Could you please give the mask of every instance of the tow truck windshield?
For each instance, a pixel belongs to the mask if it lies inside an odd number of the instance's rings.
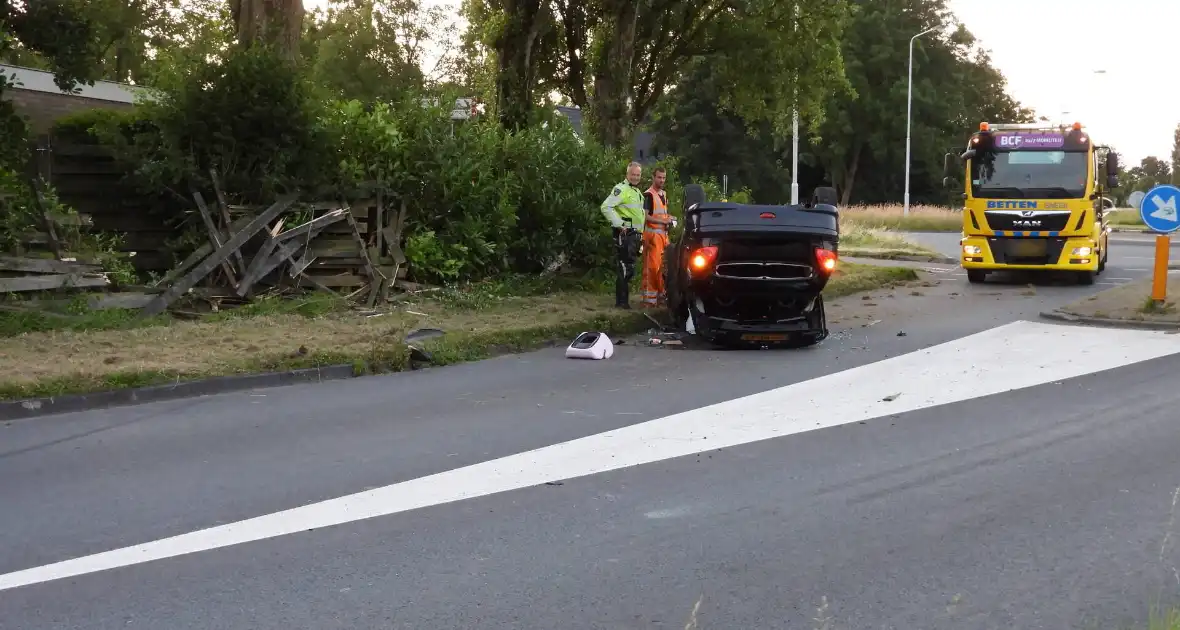
[[[1084,151],[1062,151],[1029,150],[1001,151],[979,153],[971,161],[971,188],[973,197],[984,198],[1030,198],[1055,199],[1078,198],[1085,196],[1087,175],[1088,153]]]

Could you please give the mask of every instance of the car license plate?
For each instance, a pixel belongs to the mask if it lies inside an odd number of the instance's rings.
[[[1045,240],[1035,239],[1022,240],[1018,239],[1011,242],[1009,251],[1012,255],[1025,257],[1040,256],[1044,256],[1047,252]]]
[[[785,341],[788,336],[784,334],[742,334],[742,340],[747,341]]]

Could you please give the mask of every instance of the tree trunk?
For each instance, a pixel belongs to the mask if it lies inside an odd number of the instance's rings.
[[[249,47],[259,43],[271,45],[286,59],[295,61],[299,58],[304,14],[303,0],[230,0],[232,18],[236,26],[239,45]]]
[[[504,0],[503,13],[506,21],[504,29],[495,42],[498,64],[496,87],[496,99],[500,122],[505,129],[515,131],[527,126],[534,103],[533,94],[536,80],[533,54],[534,48],[542,33],[546,17],[542,10],[545,5],[545,0]]]
[[[845,180],[842,187],[840,205],[842,207],[846,207],[850,204],[851,193],[859,165],[859,159],[864,144],[858,141],[854,146],[846,172]]]
[[[595,66],[594,92],[591,98],[591,110],[596,134],[603,144],[613,149],[629,145],[631,128],[630,122],[632,63],[634,53],[638,0],[614,0],[610,16],[599,31],[607,37]]]

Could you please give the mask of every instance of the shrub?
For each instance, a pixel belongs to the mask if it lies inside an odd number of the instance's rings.
[[[424,107],[417,94],[390,105],[380,104],[367,108],[354,100],[329,109],[324,119],[324,135],[333,139],[340,170],[335,186],[344,189],[377,179],[381,189],[407,208],[406,254],[415,279],[426,281],[477,280],[505,272],[535,272],[563,253],[577,265],[596,265],[609,253],[605,238],[609,231],[597,208],[622,171],[618,158],[591,144],[583,144],[565,121],[553,120],[549,125],[509,134],[493,121],[474,119],[452,125],[448,107]],[[454,102],[442,97],[440,103]]]

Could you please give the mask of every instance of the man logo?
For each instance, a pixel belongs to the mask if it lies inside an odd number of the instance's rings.
[[[1021,215],[1025,217],[1029,217],[1034,216],[1035,212],[1036,211],[1027,210],[1021,211]]]

